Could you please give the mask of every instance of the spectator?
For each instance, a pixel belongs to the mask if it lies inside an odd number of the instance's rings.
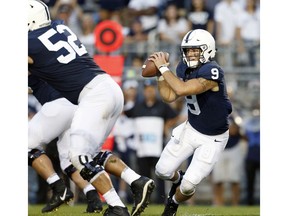
[[[190,28],[188,21],[183,17],[182,18],[179,14],[178,7],[174,4],[169,4],[165,9],[163,18],[161,18],[158,24],[157,29],[159,36],[159,40],[174,44],[179,44],[181,41],[183,37]]]
[[[137,17],[139,17],[143,26],[143,29],[148,32],[156,28],[159,18],[157,12],[161,5],[161,0],[130,0],[128,4],[127,16],[127,20],[128,19],[134,20]]]
[[[191,0],[191,7],[189,11],[187,16],[189,21],[191,22],[191,29],[203,29],[209,31],[213,36],[214,32],[214,16],[213,11],[210,10],[206,7],[205,0]]]
[[[179,59],[180,52],[178,46],[178,44],[180,44],[183,37],[186,33],[186,32],[190,30],[190,26],[188,20],[185,18],[180,16],[178,7],[174,4],[168,4],[164,11],[164,15],[159,21],[157,28],[157,32],[159,36],[160,44],[160,50],[165,50],[170,53],[170,57],[169,58],[172,63]]]
[[[139,18],[135,18],[131,24],[129,31],[125,39],[125,42],[128,43],[132,43],[134,45],[140,42],[146,42],[148,38],[148,36],[147,32],[144,31],[143,24]]]
[[[260,108],[258,105],[253,111],[253,116],[249,119],[245,125],[245,134],[247,138],[248,142],[248,151],[245,160],[246,183],[246,198],[245,200],[246,204],[250,205],[254,205],[256,204],[255,195],[255,188],[256,178],[257,172],[260,172]]]
[[[95,39],[94,32],[95,24],[96,24],[91,13],[84,13],[81,20],[81,27],[82,31],[80,35],[79,33],[79,38],[80,40],[85,46],[90,56],[93,57],[95,52]]]
[[[216,42],[220,45],[230,45],[233,41],[235,39],[235,35],[237,23],[237,19],[242,9],[241,5],[233,0],[223,0],[217,4],[216,5],[214,11],[214,18],[216,22]]]
[[[64,20],[65,24],[77,35],[81,34],[81,18],[82,20],[83,11],[81,7],[78,3],[77,0],[56,0],[56,1],[54,5],[51,9],[51,18],[54,19],[59,19]]]
[[[236,33],[238,45],[237,53],[238,51],[238,64],[251,66],[255,66],[257,61],[256,58],[256,54],[257,48],[259,51],[260,43],[260,12],[259,8],[257,4],[257,0],[246,0],[246,4],[245,8],[238,18],[238,25],[236,29],[237,31]]]
[[[124,11],[125,11],[127,5],[127,1],[125,0],[99,0],[97,4],[99,5],[99,20],[100,22],[106,20],[112,20],[120,24],[122,24],[126,21],[125,20],[121,18],[125,15]]]
[[[213,201],[214,205],[218,206],[222,206],[226,204],[225,195],[225,187],[228,182],[229,185],[229,191],[231,191],[231,203],[234,207],[239,205],[241,192],[240,183],[241,182],[244,159],[243,142],[244,138],[241,134],[239,125],[235,122],[234,118],[230,117],[229,134],[229,139],[224,151],[216,164],[212,173],[213,191],[214,197]]]
[[[132,109],[126,111],[127,116],[134,118],[135,137],[135,141],[137,154],[137,160],[139,169],[139,173],[147,176],[151,178],[154,176],[155,166],[163,149],[164,140],[166,128],[170,128],[177,116],[176,112],[167,104],[163,102],[157,98],[157,90],[156,83],[153,79],[148,79],[144,81],[144,90],[143,92],[144,100],[136,103]],[[157,197],[154,196],[151,200],[153,202],[160,203],[164,203],[165,193],[165,186],[163,180],[157,179],[156,184]],[[142,166],[143,163],[146,166]]]
[[[223,0],[216,4],[214,11],[214,17],[216,24],[215,32],[216,40],[216,44],[218,44],[218,48],[223,50],[222,55],[218,55],[218,60],[220,64],[227,67],[231,67],[234,63],[235,57],[234,42],[236,35],[237,20],[240,14],[243,9],[239,3],[233,0]]]
[[[205,0],[206,5],[208,9],[208,10],[213,11],[216,5],[221,1],[223,0],[212,0],[214,1],[209,0]]]

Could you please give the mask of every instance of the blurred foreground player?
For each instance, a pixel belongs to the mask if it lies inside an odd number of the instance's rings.
[[[29,71],[34,75],[46,82],[55,89],[72,103],[78,105],[73,118],[70,130],[70,139],[69,158],[72,163],[80,173],[83,178],[91,183],[104,198],[108,205],[103,215],[130,215],[127,208],[121,200],[112,184],[111,179],[103,168],[110,167],[114,172],[112,173],[126,180],[131,187],[135,200],[131,215],[140,215],[148,205],[151,194],[155,186],[153,180],[139,175],[132,170],[118,158],[101,152],[102,146],[107,137],[110,133],[123,108],[123,94],[119,85],[104,71],[100,68],[88,54],[86,48],[79,40],[75,34],[61,21],[51,21],[48,7],[43,2],[35,0],[28,0],[28,55],[33,59],[34,63],[29,66]]]
[[[92,185],[81,177],[80,173],[76,169],[69,160],[68,152],[70,143],[69,130],[74,113],[76,109],[76,105],[74,105],[66,99],[61,96],[57,91],[52,88],[46,83],[37,78],[31,74],[28,78],[28,84],[32,93],[42,106],[39,112],[29,121],[28,128],[28,157],[29,165],[32,166],[41,177],[46,180],[52,190],[52,195],[47,205],[42,209],[42,213],[54,211],[62,204],[73,198],[73,194],[54,170],[53,166],[44,151],[44,147],[45,146],[58,136],[57,147],[59,154],[60,165],[63,172],[82,190],[86,197],[88,204],[86,210],[89,213],[102,211],[102,202],[99,197],[98,193]]]

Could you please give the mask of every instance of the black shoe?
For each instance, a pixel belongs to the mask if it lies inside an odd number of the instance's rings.
[[[107,209],[105,210],[103,215],[106,216],[130,216],[129,212],[128,211],[127,207],[113,206],[115,207],[113,207],[109,205]]]
[[[144,210],[148,205],[150,201],[150,196],[152,193],[155,187],[155,184],[153,180],[147,177],[141,176],[140,178],[132,182],[131,187],[134,199],[134,205],[132,209],[131,216],[139,216],[141,212],[145,211]]]
[[[180,176],[180,179],[178,183],[173,183],[168,195],[168,199],[169,197],[173,198],[172,197],[176,192],[177,187],[180,186],[182,180],[185,173],[186,172],[181,171],[183,170],[179,170],[177,171]]]
[[[95,190],[91,190],[87,192],[86,195],[87,200],[88,204],[86,211],[88,213],[92,213],[96,212],[99,213],[103,210],[102,203],[102,202],[97,191]]]
[[[43,213],[54,211],[57,210],[57,209],[61,204],[66,203],[67,203],[73,199],[74,195],[71,190],[67,187],[66,186],[62,179],[60,179],[50,185],[52,189],[52,193],[53,193],[51,198],[47,204],[42,210],[42,214]]]
[[[164,211],[161,216],[176,216],[176,213],[178,208],[178,204],[174,203],[172,199],[172,197],[169,197],[166,205],[165,206],[165,207]]]

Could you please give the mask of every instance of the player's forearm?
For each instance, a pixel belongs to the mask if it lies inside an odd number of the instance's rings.
[[[161,97],[164,102],[169,103],[170,103],[176,100],[177,99],[177,95],[175,93],[170,87],[165,80],[161,81],[158,81],[158,89]]]
[[[177,77],[170,71],[171,72],[167,71],[169,72],[164,72],[162,75],[167,83],[175,94],[176,94],[177,98],[179,96],[184,96],[183,93],[185,89],[184,86],[185,88],[184,82],[182,81]]]

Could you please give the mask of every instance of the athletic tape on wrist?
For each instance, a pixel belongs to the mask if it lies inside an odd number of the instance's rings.
[[[166,66],[160,66],[159,69],[160,73],[162,74],[167,71],[169,71],[169,68]]]

